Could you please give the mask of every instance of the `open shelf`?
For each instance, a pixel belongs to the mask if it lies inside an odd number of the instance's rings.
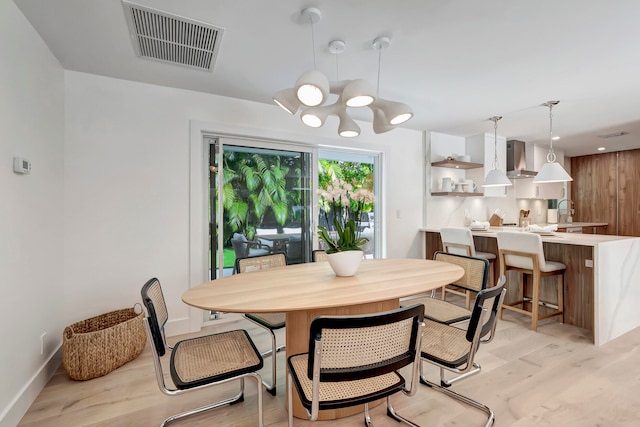
[[[432,192],[431,195],[434,196],[450,196],[463,197],[467,197],[484,196],[484,193],[472,192]]]
[[[470,169],[483,168],[485,164],[469,162],[464,162],[456,160],[441,160],[443,161],[431,162],[431,166],[437,167],[441,167],[459,169],[464,169],[462,170]]]

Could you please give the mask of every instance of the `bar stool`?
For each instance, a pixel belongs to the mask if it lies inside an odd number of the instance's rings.
[[[539,320],[555,316],[560,316],[560,322],[564,322],[563,309],[563,282],[566,265],[558,262],[546,261],[544,255],[541,237],[535,233],[521,232],[497,232],[497,238],[501,275],[506,275],[507,270],[514,271],[522,274],[522,287],[519,291],[519,301],[503,304],[500,313],[500,319],[504,308],[510,310],[531,316],[532,320],[531,329],[537,332],[537,324]],[[540,289],[541,277],[557,276],[557,306],[540,300]],[[533,279],[531,298],[524,296],[525,275],[531,275]],[[539,315],[539,305],[555,309],[550,314]],[[526,303],[531,303],[531,311],[526,310]],[[522,304],[522,308],[516,307]]]
[[[444,251],[448,253],[486,259],[490,263],[488,287],[494,286],[494,263],[496,259],[496,255],[492,253],[476,251],[471,231],[467,228],[459,227],[450,227],[440,229],[440,234]],[[467,309],[469,309],[471,301],[471,291],[460,292],[448,287],[442,287],[442,299],[446,300],[446,291],[455,294],[465,296]]]

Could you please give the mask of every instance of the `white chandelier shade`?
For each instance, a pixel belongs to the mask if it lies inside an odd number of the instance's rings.
[[[371,105],[372,109],[379,109],[383,114],[387,123],[392,126],[401,124],[407,121],[413,117],[413,111],[407,104],[383,99],[379,99]]]
[[[297,97],[302,104],[310,107],[314,107],[322,104],[326,101],[329,94],[330,85],[326,76],[317,70],[312,70],[304,73],[297,80],[294,87]]]
[[[369,105],[375,101],[375,89],[369,82],[363,79],[350,80],[342,92],[342,97],[345,101],[345,104],[350,107],[363,107]]]
[[[300,101],[297,97],[293,88],[288,88],[280,91],[273,95],[273,101],[279,106],[290,114],[295,115],[303,104]]]

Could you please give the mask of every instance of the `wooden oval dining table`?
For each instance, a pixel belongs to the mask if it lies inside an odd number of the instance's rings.
[[[399,308],[400,298],[423,294],[456,281],[463,276],[464,270],[460,267],[449,263],[420,259],[369,259],[362,262],[356,274],[350,277],[337,277],[327,262],[305,263],[229,276],[207,282],[189,289],[182,296],[183,303],[205,310],[238,313],[257,313],[286,312],[286,353],[290,355],[307,352],[309,343],[309,327],[312,320],[319,315],[351,315],[375,313]],[[364,410],[360,407],[321,411],[320,419],[334,419],[352,415]],[[294,388],[294,416],[307,419],[307,415]]]

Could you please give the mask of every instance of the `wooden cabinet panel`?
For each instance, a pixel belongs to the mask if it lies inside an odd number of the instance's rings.
[[[604,222],[610,224],[606,229],[606,234],[616,234],[617,214],[617,152],[595,155],[575,157],[571,158],[571,172],[574,180],[571,184],[571,199],[575,204],[575,213],[573,217],[573,222]]]
[[[640,236],[640,150],[619,151],[618,156],[618,234],[626,236]]]

